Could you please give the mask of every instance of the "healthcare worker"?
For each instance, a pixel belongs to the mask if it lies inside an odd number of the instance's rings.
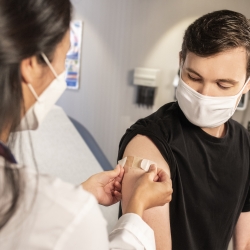
[[[149,208],[163,205],[171,200],[172,188],[170,179],[165,172],[153,166],[136,182],[134,192],[123,215],[108,238],[105,221],[100,211],[97,203],[108,206],[113,204],[121,199],[121,183],[124,171],[119,165],[115,170],[94,175],[80,186],[76,187],[46,175],[41,175],[25,166],[18,165],[10,150],[15,140],[15,131],[31,129],[36,129],[50,109],[65,89],[64,75],[63,75],[66,54],[70,46],[69,35],[69,27],[71,16],[71,5],[69,0],[0,0],[0,142],[0,249],[37,250],[37,249],[72,250],[84,249],[88,250],[115,249],[155,249],[154,232],[141,218],[144,211]]]

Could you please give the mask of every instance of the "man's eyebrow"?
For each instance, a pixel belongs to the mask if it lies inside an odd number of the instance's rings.
[[[216,82],[222,82],[229,83],[234,85],[239,83],[239,81],[232,79],[226,78],[228,79],[217,79]],[[190,68],[186,68],[186,70],[195,74],[201,78],[203,78],[201,75],[194,70]]]
[[[186,68],[186,70],[197,75],[201,78],[203,78],[201,75],[194,70],[190,68]]]
[[[229,83],[234,85],[239,83],[240,82],[232,79],[219,79],[215,81],[222,82]]]

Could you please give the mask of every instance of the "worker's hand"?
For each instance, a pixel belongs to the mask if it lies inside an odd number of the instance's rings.
[[[83,188],[93,194],[96,198],[99,204],[107,206],[113,205],[114,204],[121,200],[122,197],[121,192],[121,184],[123,177],[124,173],[124,169],[121,166],[117,165],[117,166],[114,170],[110,171],[105,171],[92,176],[86,181],[82,184]]]
[[[143,212],[148,209],[154,207],[158,206],[162,206],[171,201],[173,191],[172,186],[172,182],[171,180],[165,171],[161,169],[157,169],[154,165],[151,165],[150,170],[144,174],[136,181],[135,186],[134,192],[130,199],[127,207],[124,213],[135,213],[142,217]]]

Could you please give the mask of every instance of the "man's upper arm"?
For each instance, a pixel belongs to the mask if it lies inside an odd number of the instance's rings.
[[[234,249],[237,250],[249,250],[250,248],[250,212],[242,212],[239,218],[235,228],[233,239]]]
[[[149,209],[144,212],[143,217],[144,221],[154,230],[157,250],[166,250],[171,249],[171,235],[170,231],[169,208],[169,204],[166,204],[165,206]],[[156,163],[158,167],[163,169],[170,175],[170,171],[169,167],[167,163],[155,145],[150,139],[145,136],[137,135],[130,141],[126,148],[124,153],[124,157],[129,156],[134,156],[147,159],[152,161]],[[139,169],[134,169],[127,172],[126,173],[123,180],[122,191],[123,196],[122,201],[122,209],[126,208],[128,201],[130,197],[133,192],[133,185],[138,177],[143,174],[143,170]]]

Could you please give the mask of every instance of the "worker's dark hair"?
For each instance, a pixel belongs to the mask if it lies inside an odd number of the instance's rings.
[[[22,87],[21,85],[22,79],[20,67],[22,60],[33,56],[37,56],[39,63],[46,65],[39,53],[44,52],[52,61],[54,52],[57,46],[62,40],[66,34],[70,25],[72,7],[69,0],[0,0],[0,136],[7,130],[11,133],[16,131],[21,119],[21,112],[24,112]],[[4,169],[0,169],[1,173],[3,170],[3,183],[0,183],[0,230],[5,226],[16,211],[23,189],[23,178],[19,170],[11,168],[9,162],[5,159]]]
[[[188,52],[192,52],[197,55],[203,57],[207,57],[230,49],[238,47],[243,47],[246,49],[248,58],[247,67],[247,76],[250,76],[250,22],[243,14],[228,10],[222,10],[209,13],[199,18],[187,28],[183,39],[181,55],[184,62]]]

